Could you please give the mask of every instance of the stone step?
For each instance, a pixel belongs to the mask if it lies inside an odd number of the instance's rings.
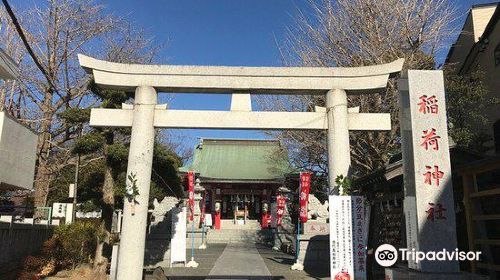
[[[253,243],[268,244],[272,241],[271,239],[263,238],[251,238],[247,239],[217,239],[213,240],[213,239],[207,241],[208,243],[206,244],[218,244],[237,243]]]
[[[245,224],[244,225],[236,224],[235,224],[233,220],[221,220],[221,229],[255,229],[253,230],[261,229],[261,225],[259,221],[257,220],[247,220]]]
[[[230,229],[222,229],[220,230],[212,230],[208,232],[207,237],[207,241],[210,245],[210,243],[249,243],[268,243],[272,238],[272,232],[267,230],[255,229],[236,229],[238,230]]]
[[[257,241],[261,242],[264,241],[269,240],[273,237],[273,232],[269,230],[241,229],[237,230],[227,229],[223,229],[219,230],[207,230],[205,237],[208,243],[231,243],[238,242]],[[170,235],[164,234],[148,234],[147,240],[151,242],[170,242]],[[194,236],[195,244],[201,244],[202,236],[202,231],[195,231]],[[187,231],[186,236],[187,243],[190,244],[191,243],[192,233]]]

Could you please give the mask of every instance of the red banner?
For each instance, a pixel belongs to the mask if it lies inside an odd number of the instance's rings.
[[[308,199],[310,190],[311,174],[312,173],[301,173],[300,178],[300,221],[303,222],[307,222],[308,218],[308,208],[307,210],[308,203]]]
[[[200,223],[203,224],[205,216],[206,200],[206,196],[207,192],[205,191],[203,196],[202,203],[202,210],[201,214]]]
[[[193,221],[194,215],[194,177],[194,172],[188,172],[188,177],[187,175],[188,180],[189,194],[189,198],[190,216],[190,221]]]
[[[286,197],[279,195],[277,198],[278,205],[277,208],[277,226],[280,226],[282,221],[282,216],[283,216],[286,203]]]

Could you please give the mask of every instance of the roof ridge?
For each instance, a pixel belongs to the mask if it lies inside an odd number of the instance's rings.
[[[250,142],[281,142],[277,139],[266,139],[248,138],[200,138],[200,142],[211,141],[231,141]]]
[[[471,5],[471,9],[484,7],[495,6],[499,4],[500,2],[491,2],[487,3],[483,3]]]

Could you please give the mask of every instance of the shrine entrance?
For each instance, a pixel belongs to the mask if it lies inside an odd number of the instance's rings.
[[[135,92],[134,105],[124,104],[122,109],[92,109],[90,125],[97,127],[132,127],[127,174],[133,178],[133,183],[127,182],[130,197],[124,201],[123,221],[119,252],[117,273],[118,279],[141,280],[143,275],[144,253],[155,128],[284,130],[308,130],[325,131],[327,137],[329,205],[339,206],[339,194],[343,193],[342,186],[335,184],[338,176],[349,176],[350,160],[349,131],[382,131],[391,129],[391,115],[382,113],[360,113],[360,108],[347,108],[347,94],[370,94],[386,88],[389,77],[400,72],[403,65],[402,59],[387,64],[352,68],[324,67],[229,67],[199,66],[145,65],[122,64],[103,61],[79,55],[80,65],[93,75],[95,83],[102,88]],[[403,148],[419,147],[417,133],[429,127],[417,127],[413,124],[415,95],[424,97],[435,94],[440,102],[444,103],[443,78],[439,71],[413,71],[399,87],[403,114],[410,114],[407,123],[402,120]],[[428,205],[428,199],[417,192],[416,184],[408,187],[405,194],[413,204],[407,204],[407,225],[418,238],[414,242],[418,248],[440,250],[454,238],[454,219],[449,218],[447,227],[436,228],[431,231],[424,231],[419,223],[422,213],[416,210]],[[211,93],[232,94],[230,111],[176,110],[167,109],[167,104],[157,105],[157,91],[175,93]],[[325,95],[325,107],[317,107],[312,111],[290,112],[260,112],[252,111],[250,94]],[[355,246],[355,240],[349,238],[341,242],[330,234],[330,247],[331,273],[341,272],[364,278],[358,267],[365,265],[363,241]],[[421,168],[414,159],[413,150],[409,149],[406,157],[410,161],[404,164],[410,177],[420,176],[416,182],[420,184]],[[434,272],[447,271],[456,271],[455,266],[429,267],[416,267],[415,269]],[[431,234],[437,230],[443,233],[443,239],[438,243],[433,243]],[[352,229],[350,224],[335,227],[330,232]],[[450,193],[446,192],[447,206],[451,213],[454,205],[449,203]],[[340,265],[350,263],[349,272],[344,272]],[[432,190],[432,196],[436,198],[440,190]],[[438,120],[445,123],[445,116],[437,116]],[[442,139],[447,132],[445,126],[441,133]],[[334,211],[330,210],[330,219],[335,218]],[[346,249],[339,254],[339,245]],[[360,197],[359,208],[364,205]],[[370,108],[362,108],[364,112]]]
[[[289,166],[287,155],[278,140],[227,139],[202,138],[194,150],[192,163],[179,169],[180,175],[185,178],[190,171],[195,172],[206,193],[205,213],[212,215],[215,222],[215,231],[229,226],[228,222],[239,225],[246,225],[248,220],[254,220],[260,223],[262,229],[267,229],[270,213],[271,198],[275,196],[280,187],[296,188],[296,184],[290,184],[290,178],[299,176],[298,172]]]
[[[235,194],[233,195],[222,195],[222,202],[221,219],[236,220],[234,221],[250,219],[257,220],[261,218],[257,215],[260,213],[261,197],[260,195],[246,194]]]

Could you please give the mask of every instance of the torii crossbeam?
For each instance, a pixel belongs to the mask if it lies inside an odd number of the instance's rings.
[[[95,83],[104,88],[135,92],[134,105],[124,105],[122,109],[92,109],[90,126],[113,127],[132,127],[132,131],[127,174],[136,173],[139,195],[134,199],[139,203],[136,207],[135,215],[131,215],[129,202],[125,201],[124,207],[123,226],[118,264],[118,279],[141,280],[142,275],[150,182],[154,140],[154,128],[244,129],[271,130],[327,130],[329,178],[329,186],[332,191],[338,175],[347,175],[350,165],[349,130],[391,130],[390,114],[359,113],[359,109],[347,109],[347,94],[371,93],[385,88],[389,77],[400,72],[404,61],[400,59],[388,64],[350,68],[318,67],[245,67],[146,65],[122,64],[103,61],[82,55],[78,55],[81,66],[94,76]],[[250,94],[277,94],[326,95],[326,108],[319,107],[313,112],[253,112],[251,109]],[[227,111],[170,110],[164,105],[157,105],[157,91],[179,93],[191,92],[232,94],[231,110]]]
[[[262,112],[240,111],[176,110],[167,110],[164,106],[155,109],[153,126],[157,128],[173,128],[212,129],[238,129],[269,130],[328,130],[328,120],[326,110],[323,112]],[[96,127],[132,127],[134,114],[133,106],[128,106],[124,104],[123,109],[92,109],[90,125]],[[354,111],[348,113],[348,126],[349,130],[390,130],[391,125],[390,120],[390,114],[385,114],[359,113]]]

